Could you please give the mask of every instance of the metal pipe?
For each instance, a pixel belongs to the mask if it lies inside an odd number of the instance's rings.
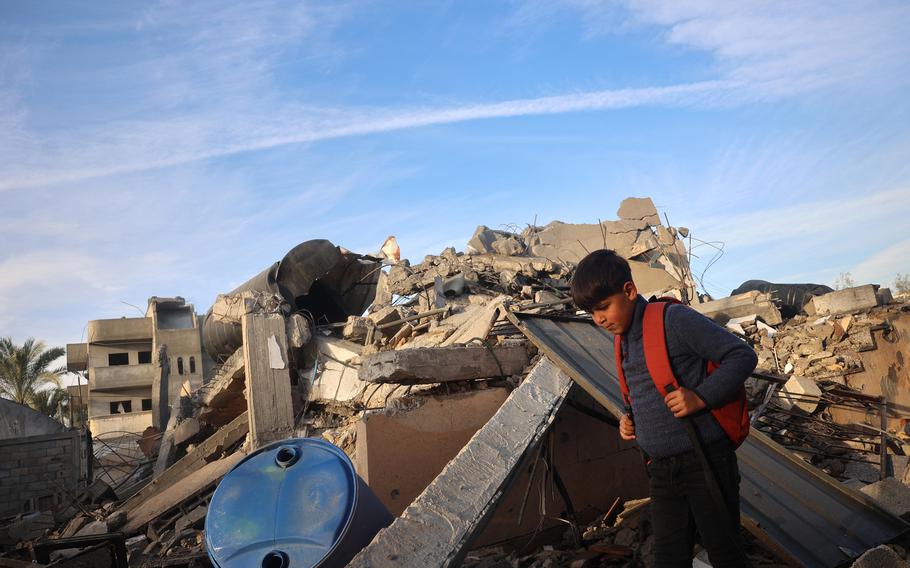
[[[887,475],[887,404],[886,398],[882,395],[880,409],[881,407],[880,419],[881,429],[882,431],[880,441],[880,480],[884,480]]]

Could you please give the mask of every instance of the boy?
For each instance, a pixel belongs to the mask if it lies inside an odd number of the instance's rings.
[[[757,364],[757,356],[748,345],[707,318],[682,304],[667,305],[665,319],[666,343],[672,369],[680,387],[665,397],[657,390],[645,362],[642,341],[642,318],[647,301],[639,295],[627,261],[610,250],[599,250],[588,255],[579,264],[571,283],[571,294],[577,306],[591,313],[595,324],[621,337],[622,367],[630,393],[632,414],[621,417],[619,429],[622,440],[635,440],[650,458],[649,466],[652,526],[655,538],[655,567],[690,567],[696,531],[715,568],[746,565],[739,537],[739,472],[733,445],[711,412],[738,396],[740,388]],[[682,418],[692,420],[726,504],[727,519],[709,493],[706,474],[683,424]],[[706,361],[712,361],[719,366],[707,377]]]

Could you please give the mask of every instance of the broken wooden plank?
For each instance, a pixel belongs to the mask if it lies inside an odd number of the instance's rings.
[[[393,524],[379,532],[372,542],[353,559],[349,567],[364,568],[425,566],[430,567],[459,565],[475,537],[479,534],[506,488],[531,457],[535,448],[548,430],[572,385],[571,379],[546,359],[541,359],[486,425],[480,429],[439,475]]]
[[[123,503],[119,509],[129,511],[134,509],[164,488],[175,483],[206,464],[212,456],[220,453],[234,445],[246,435],[249,429],[248,412],[244,412],[227,425],[224,426],[189,452],[165,471],[161,475]]]
[[[522,372],[529,362],[527,348],[523,345],[487,347],[479,345],[465,346],[433,347],[415,348],[381,352],[367,356],[362,361],[358,376],[362,380],[375,383],[419,384],[497,377],[505,377]]]
[[[238,450],[229,456],[207,464],[171,484],[167,485],[133,510],[127,512],[127,523],[122,529],[123,533],[128,535],[136,532],[148,523],[177,505],[211,485],[216,483],[232,468],[246,456],[245,452]]]
[[[249,415],[251,449],[257,449],[269,443],[287,438],[292,434],[294,422],[285,325],[284,317],[279,314],[256,313],[243,315],[242,320],[243,352],[246,374],[246,398]]]

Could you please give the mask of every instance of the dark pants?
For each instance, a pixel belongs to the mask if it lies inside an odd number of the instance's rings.
[[[653,459],[649,465],[652,525],[655,538],[655,566],[659,568],[672,567],[691,567],[696,531],[702,545],[706,548],[712,565],[716,568],[739,567],[744,565],[737,550],[741,545],[740,533],[739,484],[740,478],[736,455],[728,440],[722,441],[705,446],[705,452],[725,499],[728,516],[721,513],[708,490],[704,470],[694,451],[665,458]]]

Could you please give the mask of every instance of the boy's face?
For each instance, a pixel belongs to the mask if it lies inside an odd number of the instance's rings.
[[[638,293],[634,281],[625,283],[622,291],[608,296],[595,305],[591,312],[595,324],[614,334],[623,334],[630,328],[634,313],[634,306]]]

